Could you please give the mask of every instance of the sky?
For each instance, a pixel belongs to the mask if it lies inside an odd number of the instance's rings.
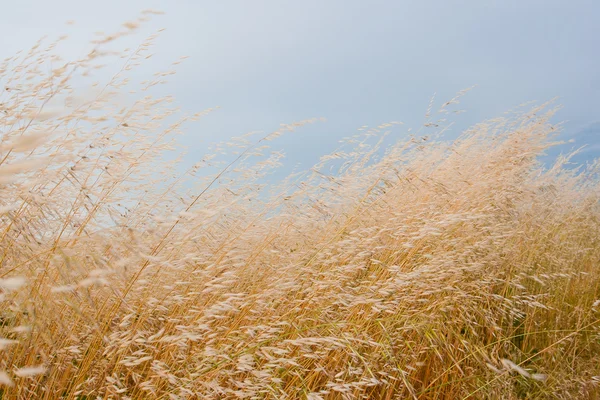
[[[210,143],[253,131],[271,132],[281,124],[319,116],[327,119],[285,137],[277,145],[287,153],[286,165],[311,166],[320,156],[333,150],[340,138],[354,134],[363,125],[373,126],[394,120],[406,123],[396,134],[402,136],[408,127],[419,128],[433,93],[440,103],[449,99],[458,91],[476,85],[460,102],[466,113],[456,117],[455,134],[469,125],[499,116],[527,101],[544,102],[556,97],[562,106],[554,122],[564,122],[565,136],[600,142],[600,2],[596,0],[505,0],[493,1],[311,0],[293,1],[277,0],[197,1],[119,0],[87,1],[61,0],[0,0],[0,59],[30,47],[41,36],[71,35],[65,53],[80,55],[96,30],[115,31],[121,23],[136,18],[141,10],[151,8],[166,12],[143,27],[141,34],[148,34],[159,28],[165,28],[154,48],[155,55],[144,68],[159,70],[182,55],[189,56],[165,89],[176,97],[182,109],[193,112],[216,106],[222,108],[188,128],[181,142],[190,149],[185,162],[193,163]],[[64,25],[67,20],[75,20],[75,25]]]

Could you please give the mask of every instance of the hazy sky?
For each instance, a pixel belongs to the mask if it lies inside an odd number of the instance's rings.
[[[421,124],[431,95],[436,91],[439,101],[448,99],[461,89],[478,85],[461,103],[469,111],[459,117],[457,128],[499,115],[526,101],[545,101],[557,96],[564,106],[555,121],[566,121],[567,132],[579,132],[600,119],[600,0],[407,1],[395,0],[208,1],[70,0],[0,0],[0,58],[31,46],[42,35],[71,34],[74,53],[98,30],[111,31],[146,8],[160,9],[167,14],[155,17],[142,31],[147,34],[161,27],[167,28],[158,41],[154,56],[146,67],[158,70],[181,55],[190,56],[167,87],[185,110],[196,111],[217,105],[223,108],[194,126],[183,141],[191,147],[190,160],[211,141],[258,130],[271,131],[281,123],[323,116],[328,120],[306,128],[282,141],[290,163],[311,163],[320,155],[333,149],[337,140],[353,133],[361,126],[400,120],[415,128]],[[75,26],[65,26],[66,20],[76,20]]]

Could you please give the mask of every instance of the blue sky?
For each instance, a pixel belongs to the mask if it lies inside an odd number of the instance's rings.
[[[477,85],[462,101],[461,107],[468,111],[457,118],[456,130],[498,115],[528,101],[545,101],[558,96],[563,107],[556,117],[556,122],[565,121],[565,134],[596,138],[589,131],[600,118],[600,2],[596,0],[410,1],[391,0],[213,1],[123,1],[21,0],[17,2],[2,0],[0,18],[0,58],[30,46],[42,35],[58,36],[68,32],[72,39],[65,52],[80,53],[95,30],[114,30],[123,22],[135,18],[142,9],[153,8],[165,11],[165,15],[155,17],[142,31],[146,34],[158,28],[167,28],[156,44],[155,56],[144,68],[158,70],[183,54],[190,56],[165,89],[177,98],[183,110],[196,111],[219,105],[221,109],[189,128],[182,142],[191,149],[186,161],[192,162],[212,142],[251,131],[273,131],[279,124],[315,117],[325,117],[327,121],[312,125],[281,140],[276,145],[285,149],[289,165],[300,163],[306,168],[321,155],[333,149],[340,138],[355,133],[358,127],[402,120],[406,127],[397,130],[399,135],[409,127],[419,128],[433,92],[444,102],[461,89]],[[76,20],[75,26],[65,26],[66,20]]]

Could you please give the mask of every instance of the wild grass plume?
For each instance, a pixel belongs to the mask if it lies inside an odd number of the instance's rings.
[[[545,169],[537,159],[551,144],[558,128],[551,123],[551,104],[474,126],[452,141],[440,138],[457,98],[429,110],[425,128],[382,149],[386,132],[397,128],[394,122],[360,132],[307,172],[293,175],[277,184],[264,183],[283,155],[266,147],[271,140],[316,119],[292,123],[264,137],[246,135],[218,146],[183,174],[164,156],[178,150],[175,138],[184,124],[212,110],[182,117],[170,97],[154,98],[152,90],[174,71],[161,72],[144,80],[131,73],[148,55],[154,35],[134,49],[116,52],[113,45],[143,22],[143,18],[96,40],[90,53],[69,63],[54,55],[56,43],[40,43],[0,64],[0,399],[447,399],[600,398],[600,196],[597,163],[580,170],[564,169],[565,157]],[[90,81],[101,63],[119,67],[104,83]]]

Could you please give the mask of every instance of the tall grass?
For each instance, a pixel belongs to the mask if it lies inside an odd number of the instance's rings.
[[[125,53],[104,50],[141,21],[126,24],[123,31],[97,40],[93,51],[78,61],[64,63],[53,55],[54,43],[38,46],[0,65],[2,87],[0,125],[0,397],[4,399],[202,399],[206,398],[331,399],[600,398],[600,203],[596,164],[581,172],[562,168],[563,158],[551,169],[542,169],[536,158],[549,146],[556,131],[547,106],[475,126],[453,141],[438,140],[444,121],[428,122],[435,135],[408,137],[380,151],[377,142],[393,124],[386,124],[348,139],[342,147],[306,173],[294,175],[268,190],[263,178],[279,165],[280,153],[268,151],[267,141],[313,120],[288,125],[262,138],[247,135],[220,146],[183,175],[162,156],[175,147],[172,140],[184,121],[201,117],[204,112],[179,119],[171,99],[146,96],[170,71],[147,80],[124,106],[123,95],[132,88],[125,76],[147,56],[152,39]],[[82,80],[104,58],[120,70],[85,99],[80,98]],[[430,117],[449,114],[455,98]]]

